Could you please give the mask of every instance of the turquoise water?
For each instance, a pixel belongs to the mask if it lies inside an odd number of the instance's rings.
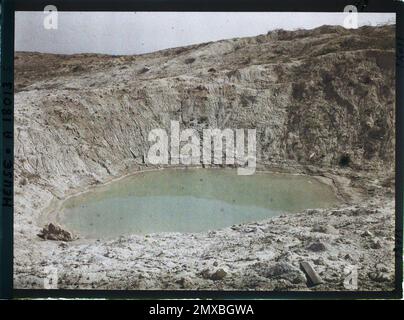
[[[192,169],[180,170],[171,169],[139,173],[69,199],[64,203],[60,217],[62,225],[86,238],[109,238],[131,234],[145,234],[163,232],[198,232],[217,229],[245,222],[258,221],[284,213],[291,213],[310,208],[322,208],[336,205],[338,201],[331,188],[315,179],[307,176],[284,174],[259,173],[249,176],[238,176],[235,170],[225,169]]]

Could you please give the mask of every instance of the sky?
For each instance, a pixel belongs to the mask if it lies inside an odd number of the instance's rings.
[[[163,49],[238,37],[256,36],[277,29],[293,30],[300,29],[311,29],[323,25],[343,25],[347,18],[347,13],[320,13],[228,12],[77,12],[58,12],[57,23],[57,29],[46,29],[44,25],[44,19],[49,18],[49,13],[39,12],[17,12],[15,18],[15,50],[48,53],[72,54],[77,53],[96,53],[120,55],[147,53]],[[358,18],[358,25],[376,25],[388,23],[395,23],[395,13],[359,13]]]

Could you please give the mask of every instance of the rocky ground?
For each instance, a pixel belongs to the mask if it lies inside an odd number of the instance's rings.
[[[16,53],[15,137],[15,288],[43,288],[48,270],[58,270],[58,288],[282,290],[343,290],[348,268],[358,270],[358,290],[392,290],[394,286],[394,158],[395,138],[394,26],[366,27],[355,30],[324,26],[310,31],[278,31],[256,37],[227,40],[133,56],[76,55],[70,56],[29,53]],[[286,215],[264,221],[198,234],[159,234],[125,237],[111,241],[76,240],[69,242],[45,240],[37,236],[46,223],[53,222],[49,209],[68,196],[135,171],[145,169],[144,156],[150,145],[147,139],[148,131],[155,128],[169,128],[170,120],[178,120],[184,128],[257,128],[259,169],[305,173],[329,178],[344,201],[339,207],[326,210],[310,210],[294,215]],[[307,284],[307,277],[300,267],[301,261],[308,261],[323,280],[322,284],[313,287]]]

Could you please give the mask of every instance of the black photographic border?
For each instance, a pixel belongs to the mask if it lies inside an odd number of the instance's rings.
[[[158,0],[101,0],[95,1],[85,0],[0,0],[1,8],[0,18],[1,50],[1,68],[0,72],[1,82],[0,99],[1,103],[0,140],[2,203],[0,218],[0,299],[31,298],[106,298],[115,299],[124,298],[147,299],[187,299],[194,298],[217,299],[396,299],[402,298],[403,262],[403,184],[402,167],[404,155],[401,145],[403,140],[404,106],[404,5],[403,1],[385,0],[305,0]],[[395,289],[391,291],[272,291],[222,291],[172,290],[85,290],[13,289],[13,177],[14,163],[13,118],[14,90],[13,86],[14,70],[14,15],[16,11],[42,11],[46,5],[55,5],[59,11],[210,11],[235,12],[239,11],[260,12],[270,11],[279,12],[343,12],[345,5],[355,5],[359,12],[389,12],[396,13],[396,138],[395,215]]]

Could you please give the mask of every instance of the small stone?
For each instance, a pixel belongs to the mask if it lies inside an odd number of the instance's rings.
[[[211,278],[210,277],[210,274],[209,269],[205,269],[201,271],[200,274],[202,277],[202,278],[207,279]]]
[[[294,284],[301,284],[306,282],[306,277],[302,271],[291,264],[286,262],[280,262],[273,263],[269,262],[260,262],[253,265],[253,270],[259,275],[271,279],[275,279],[279,280],[282,279],[290,282]]]
[[[313,263],[316,265],[324,265],[325,263],[324,259],[322,257],[318,257],[320,258],[313,260]]]
[[[302,269],[303,270],[306,276],[307,280],[309,286],[315,286],[322,283],[323,281],[319,275],[310,262],[306,261],[304,261],[300,263],[301,270]]]
[[[368,277],[374,281],[379,282],[385,282],[390,281],[390,278],[388,274],[383,272],[376,272],[374,273],[370,273]]]
[[[333,261],[338,261],[339,259],[337,255],[330,255],[326,258],[328,258],[328,260]]]
[[[374,249],[381,249],[382,247],[381,242],[378,240],[372,240],[372,241],[370,245],[371,248]]]
[[[222,280],[227,274],[227,272],[222,269],[219,269],[213,273],[210,277],[210,279],[215,281]]]
[[[353,260],[352,256],[350,254],[346,254],[344,257],[345,260]]]
[[[255,227],[246,227],[243,231],[246,233],[253,233],[257,231],[257,228]]]
[[[227,272],[222,269],[219,269],[212,273],[211,273],[209,269],[205,269],[201,271],[200,274],[204,279],[214,280],[215,281],[222,280],[227,274]]]
[[[148,66],[144,66],[141,70],[140,73],[142,73],[140,74],[145,73],[151,70],[152,69]]]
[[[177,282],[180,286],[180,287],[184,289],[188,288],[192,288],[193,284],[191,280],[187,278],[183,277],[182,278],[177,281]]]
[[[373,234],[367,230],[364,232],[363,232],[361,236],[364,237],[373,237]]]
[[[376,267],[377,271],[386,273],[390,271],[389,270],[386,265],[380,263],[376,265]]]
[[[307,249],[311,251],[316,252],[326,251],[327,248],[326,247],[322,242],[318,241],[310,244],[307,248]]]
[[[332,226],[324,225],[315,225],[312,229],[311,231],[314,232],[329,234],[334,234],[338,233],[338,230]]]
[[[192,57],[185,59],[185,63],[188,64],[193,64],[191,63],[195,62],[196,59]]]

